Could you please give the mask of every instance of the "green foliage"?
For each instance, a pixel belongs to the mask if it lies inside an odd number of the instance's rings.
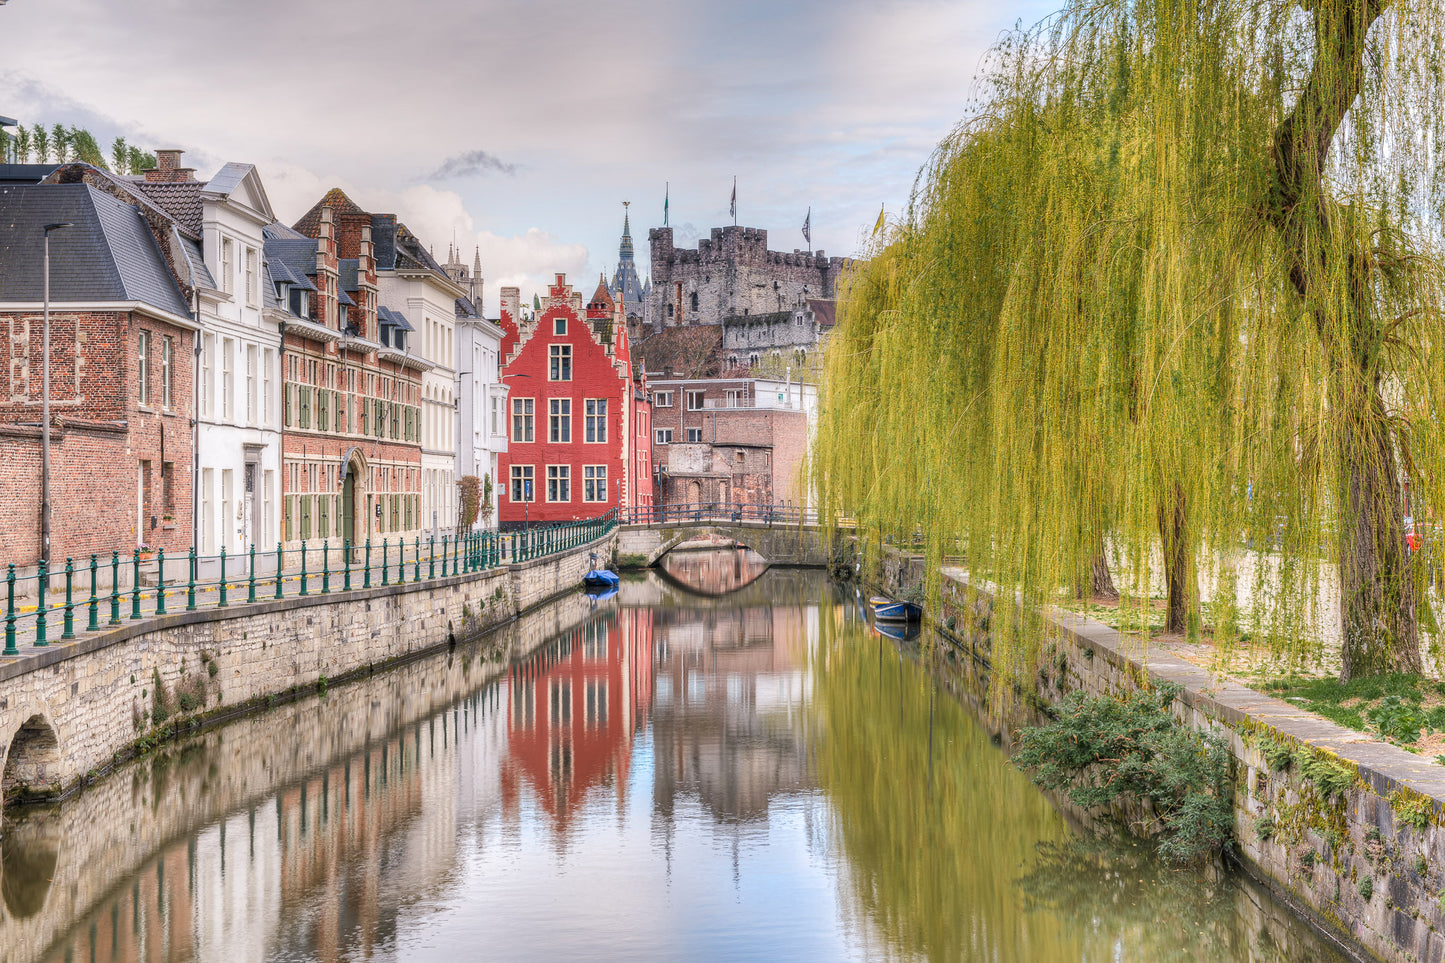
[[[1281,772],[1287,769],[1291,760],[1292,748],[1287,742],[1265,739],[1259,742],[1258,746],[1271,772]]]
[[[1418,832],[1424,831],[1434,818],[1434,808],[1432,800],[1419,793],[1403,788],[1389,795],[1390,804],[1397,820],[1401,823],[1412,827]]]
[[[1001,41],[983,70],[981,99],[921,173],[908,210],[876,238],[868,260],[845,280],[826,364],[811,471],[825,519],[852,514],[869,547],[923,530],[931,563],[960,541],[972,566],[1036,607],[1049,603],[1105,555],[1124,593],[1146,598],[1163,562],[1196,618],[1199,576],[1243,572],[1249,557],[1267,549],[1276,563],[1249,566],[1241,615],[1276,652],[1298,662],[1319,654],[1313,616],[1324,605],[1321,554],[1334,560],[1345,581],[1344,670],[1349,677],[1418,668],[1415,576],[1404,549],[1402,482],[1425,504],[1445,504],[1445,433],[1437,416],[1445,407],[1438,216],[1445,194],[1438,154],[1418,145],[1445,141],[1438,68],[1445,51],[1445,6],[1435,0],[1208,3],[1204,0],[1068,0],[1060,14]],[[993,652],[998,685],[1032,676],[1041,633],[1026,617],[1004,626]],[[1366,8],[1365,43],[1329,25]],[[1427,541],[1416,558],[1439,562],[1440,547]]]
[[[481,481],[476,475],[467,475],[461,477],[456,483],[459,491],[458,508],[458,525],[461,530],[470,530],[477,520],[479,515],[481,492]]]
[[[1174,863],[1196,863],[1221,850],[1231,837],[1233,822],[1232,796],[1228,776],[1228,756],[1221,740],[1181,725],[1167,709],[1180,690],[1175,686],[1162,686],[1157,689],[1136,691],[1123,698],[1094,697],[1075,692],[1057,706],[1054,721],[1043,727],[1021,729],[1014,761],[1043,788],[1066,792],[1073,803],[1089,810],[1105,806],[1122,796],[1151,801],[1163,827],[1158,848],[1161,856]]]
[[[1261,840],[1266,841],[1274,837],[1276,833],[1277,829],[1275,822],[1271,816],[1267,815],[1263,815],[1256,819],[1254,825],[1257,834]]]
[[[1297,773],[1312,782],[1321,796],[1328,798],[1344,792],[1355,784],[1357,777],[1356,771],[1339,761],[1334,757],[1302,745],[1294,753],[1293,764]]]
[[[1380,733],[1388,738],[1406,743],[1414,743],[1420,738],[1421,730],[1428,724],[1427,715],[1418,703],[1406,701],[1397,696],[1388,696],[1377,705],[1368,710],[1366,714],[1369,720]]]
[[[1360,896],[1368,902],[1372,898],[1373,892],[1373,883],[1371,877],[1365,877],[1360,880],[1357,888]]]
[[[157,668],[153,670],[153,706],[151,714],[152,723],[157,726],[162,725],[172,713],[173,709],[170,698],[163,684]]]

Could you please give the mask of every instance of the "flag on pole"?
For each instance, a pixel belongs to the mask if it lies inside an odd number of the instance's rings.
[[[885,208],[881,205],[879,214],[872,233],[875,235],[882,231],[885,226]]]
[[[664,227],[669,225],[668,224],[670,193],[670,184],[665,183],[664,216]]]
[[[736,178],[735,176],[730,203],[730,214],[736,225],[737,211],[736,182]]]
[[[802,229],[805,240],[811,250],[811,229],[810,225],[811,215],[811,210],[809,206]]]

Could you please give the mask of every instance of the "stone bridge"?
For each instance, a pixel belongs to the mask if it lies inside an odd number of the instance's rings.
[[[616,550],[618,564],[624,567],[651,567],[673,550],[698,543],[746,547],[756,552],[773,565],[828,568],[830,555],[824,531],[820,526],[792,523],[702,518],[697,520],[676,520],[622,526],[618,531]]]

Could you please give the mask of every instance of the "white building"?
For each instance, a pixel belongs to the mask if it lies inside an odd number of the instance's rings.
[[[456,357],[458,379],[456,449],[457,478],[473,475],[480,480],[484,499],[488,482],[492,487],[490,519],[479,518],[478,527],[497,527],[499,515],[497,508],[502,487],[498,480],[498,455],[507,450],[506,398],[508,390],[500,377],[500,345],[505,333],[496,322],[485,319],[482,313],[482,283],[479,253],[474,254],[474,265],[470,270],[459,262],[458,252],[454,250],[443,268],[453,280],[467,289],[467,296],[455,301]]]
[[[159,167],[145,179],[137,179],[133,185],[178,220],[201,234],[205,272],[193,271],[200,327],[195,387],[197,406],[194,543],[202,556],[246,553],[254,543],[258,552],[274,547],[279,539],[280,462],[281,458],[279,332],[275,317],[266,311],[262,231],[275,217],[254,165],[228,162],[208,183],[195,182],[189,169],[179,167],[180,151],[158,151]]]
[[[414,331],[407,337],[408,349],[432,365],[423,373],[421,415],[421,529],[447,532],[455,527],[457,514],[456,399],[457,394],[455,320],[456,300],[466,296],[468,291],[450,278],[413,233],[389,214],[372,217],[372,237],[376,253],[379,299],[394,311],[402,313]]]

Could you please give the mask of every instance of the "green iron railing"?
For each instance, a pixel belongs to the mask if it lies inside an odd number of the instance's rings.
[[[297,548],[258,551],[253,544],[245,555],[201,556],[193,546],[185,556],[133,549],[130,553],[91,554],[88,560],[65,559],[63,567],[52,573],[43,562],[33,575],[19,575],[13,562],[6,567],[4,593],[4,656],[19,656],[19,638],[29,635],[35,647],[48,647],[58,620],[61,641],[76,638],[75,613],[81,608],[87,633],[169,613],[168,602],[184,597],[186,612],[204,607],[225,608],[267,600],[351,592],[359,574],[362,588],[405,584],[477,574],[511,563],[524,562],[572,550],[612,533],[619,521],[614,510],[597,518],[535,526],[511,532],[475,532],[452,536],[373,541],[356,544],[309,546],[304,540]],[[217,571],[214,580],[197,577],[213,563]],[[123,594],[129,594],[129,620],[122,618]],[[245,589],[245,603],[234,603],[230,594]],[[108,596],[99,587],[108,569],[110,588]],[[122,567],[130,575],[130,586],[122,590]],[[108,602],[109,618],[102,625],[102,614]]]

